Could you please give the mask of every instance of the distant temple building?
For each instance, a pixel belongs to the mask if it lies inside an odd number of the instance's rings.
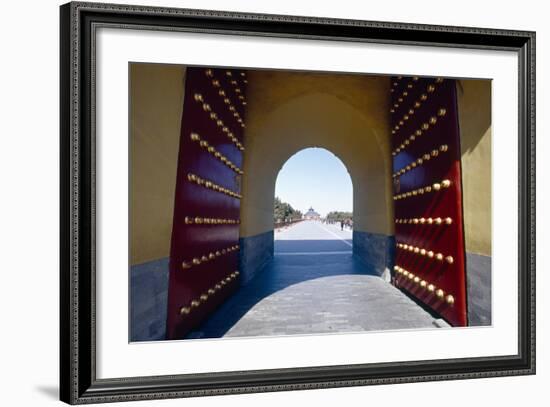
[[[308,211],[304,214],[304,219],[307,220],[319,220],[321,216],[320,215],[319,213],[315,212],[313,208],[311,206]]]

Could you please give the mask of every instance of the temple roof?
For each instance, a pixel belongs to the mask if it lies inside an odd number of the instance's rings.
[[[309,215],[320,216],[320,214],[315,211],[311,206],[308,211],[307,211],[305,215]]]

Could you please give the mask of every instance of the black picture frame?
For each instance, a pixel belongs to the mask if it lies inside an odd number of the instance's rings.
[[[288,16],[73,2],[60,6],[60,151],[61,155],[60,176],[61,191],[60,200],[60,396],[62,401],[73,404],[305,389],[516,375],[535,374],[535,32],[520,31]],[[230,372],[105,379],[96,379],[95,316],[95,164],[94,133],[95,89],[93,37],[96,27],[107,25],[131,29],[162,30],[328,40],[511,51],[517,52],[519,61],[519,164],[518,169],[519,195],[519,277],[518,294],[519,302],[518,353],[514,355],[437,360],[430,360]]]

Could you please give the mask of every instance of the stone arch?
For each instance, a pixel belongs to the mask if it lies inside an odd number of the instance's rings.
[[[389,234],[393,232],[390,222],[391,214],[388,209],[392,207],[390,186],[388,182],[391,176],[387,158],[390,154],[386,147],[378,142],[376,135],[376,129],[371,127],[367,119],[353,107],[332,95],[312,93],[289,101],[274,111],[262,121],[261,127],[253,127],[254,123],[250,124],[247,136],[247,150],[245,154],[243,185],[242,219],[241,236],[250,236],[272,229],[273,196],[277,174],[282,165],[293,155],[304,148],[315,147],[325,148],[339,157],[347,168],[357,188],[354,197],[357,227],[361,230]]]
[[[332,155],[331,159],[340,163],[345,171],[346,175],[350,182],[352,187],[351,194],[352,192],[352,200],[353,198],[354,188],[354,184],[353,179],[346,165],[342,159],[336,154],[330,150],[323,147],[306,147],[296,152],[289,157],[281,166],[277,172],[277,176],[275,177],[274,192],[274,197],[276,194],[277,185],[281,182],[280,178],[281,172],[286,164],[295,159],[300,159],[300,154],[306,151],[314,149],[319,149],[323,151]],[[308,208],[302,207],[304,208],[294,208],[297,209],[305,210]],[[311,200],[308,205],[313,203]],[[338,208],[332,208],[335,209],[340,209]]]
[[[331,151],[344,163],[353,181],[354,189],[354,251],[357,236],[361,233],[379,236],[386,240],[393,234],[390,153],[389,138],[387,83],[379,77],[320,75],[305,78],[304,74],[289,72],[260,72],[249,75],[246,145],[241,207],[241,267],[245,273],[246,283],[246,269],[257,269],[273,254],[273,200],[276,178],[281,167],[292,155],[305,148],[320,147]],[[364,244],[358,242],[357,251],[365,250]],[[385,242],[383,250],[388,250]]]

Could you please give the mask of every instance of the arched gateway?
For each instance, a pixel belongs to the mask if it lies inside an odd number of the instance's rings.
[[[484,178],[471,175],[482,167],[490,173],[490,117],[488,109],[475,109],[476,117],[457,114],[486,99],[491,89],[480,82],[437,81],[433,78],[396,77],[206,68],[156,67],[143,64],[132,65],[132,127],[131,266],[131,340],[184,338],[270,265],[274,255],[273,199],[277,174],[284,163],[298,151],[317,146],[335,153],[345,164],[354,183],[353,255],[375,276],[382,276],[453,325],[490,323],[490,231],[490,219],[479,211],[490,211],[490,195],[479,196],[474,205],[471,194],[481,191]],[[471,155],[487,157],[471,166]],[[179,84],[186,77],[184,92]],[[150,148],[153,137],[155,149]]]

